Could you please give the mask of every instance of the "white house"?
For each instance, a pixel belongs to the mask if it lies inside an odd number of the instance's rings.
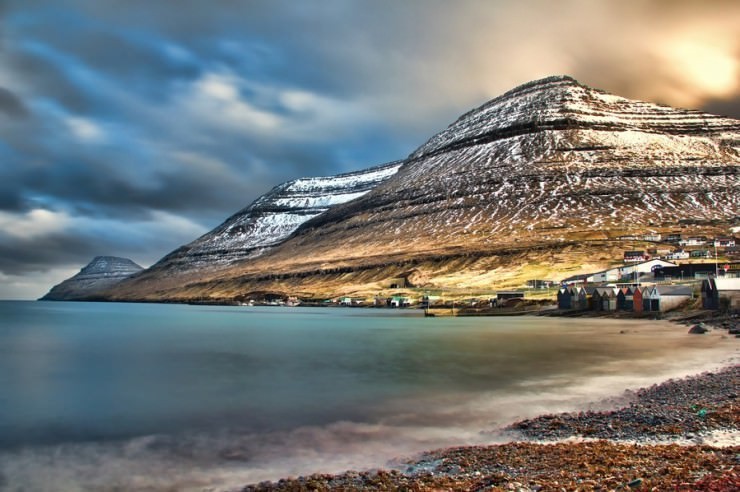
[[[678,260],[689,259],[690,257],[690,253],[686,251],[682,250],[677,250],[665,256],[666,260]]]
[[[714,239],[714,241],[713,245],[716,247],[732,247],[736,246],[736,242],[735,238],[729,237],[719,237]]]
[[[654,259],[648,261],[626,265],[622,265],[606,270],[592,274],[584,279],[590,283],[603,283],[620,281],[620,279],[634,277],[636,273],[638,277],[645,274],[651,274],[658,267],[666,267],[677,266],[677,264],[658,259]]]
[[[697,246],[706,244],[707,240],[706,236],[690,236],[689,238],[679,240],[679,245],[684,246]]]

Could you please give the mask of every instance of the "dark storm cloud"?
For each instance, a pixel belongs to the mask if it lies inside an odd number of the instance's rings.
[[[13,118],[23,118],[29,115],[28,110],[20,98],[19,98],[12,92],[0,86],[0,111]]]
[[[128,257],[144,265],[151,264],[159,258],[163,249],[170,248],[173,241],[180,245],[188,242],[204,231],[196,224],[169,214],[156,213],[148,217],[132,217],[126,222],[114,219],[75,216],[65,213],[52,212],[36,209],[21,215],[13,215],[0,212],[0,275],[23,275],[31,272],[48,271],[60,265],[84,266],[93,256],[113,253],[120,256]]]
[[[732,99],[716,100],[707,101],[701,109],[709,113],[740,119],[740,96]]]
[[[10,275],[21,275],[36,271],[45,271],[56,265],[65,264],[85,266],[95,255],[101,244],[93,244],[78,236],[52,235],[45,237],[42,244],[32,238],[22,240],[0,241],[0,272]]]

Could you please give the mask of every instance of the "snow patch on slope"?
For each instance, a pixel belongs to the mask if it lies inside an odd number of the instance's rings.
[[[397,173],[403,162],[399,161],[362,171],[326,177],[301,178],[281,184],[226,220],[223,224],[184,247],[172,253],[159,262],[157,266],[175,266],[181,269],[189,269],[227,265],[244,259],[258,256],[287,238],[305,222],[323,213],[331,207],[359,198]]]

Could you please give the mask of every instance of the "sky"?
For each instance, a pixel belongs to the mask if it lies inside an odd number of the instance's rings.
[[[554,74],[569,74],[587,85],[628,97],[740,118],[740,4],[735,0],[497,0],[304,0],[177,0],[0,0],[0,299],[34,299],[99,255],[126,256],[145,267],[209,230],[277,184],[294,178],[352,171],[403,158],[466,111],[522,83]]]

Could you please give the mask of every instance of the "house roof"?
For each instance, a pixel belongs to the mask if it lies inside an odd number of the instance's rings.
[[[717,290],[722,291],[726,291],[730,290],[735,291],[740,291],[740,278],[718,278],[714,280]]]
[[[671,285],[667,286],[656,286],[661,296],[690,296],[693,294],[693,290],[691,286],[677,285]]]
[[[568,283],[569,282],[575,282],[583,280],[585,280],[593,274],[578,274],[580,275],[575,275],[564,279],[560,282]]]
[[[627,265],[623,264],[619,264],[607,269],[591,273],[576,275],[564,279],[560,282],[565,283],[581,281],[593,276],[606,273],[613,270],[618,270],[623,268],[627,268],[631,269],[639,267],[641,265],[656,262],[662,263],[663,268],[668,268],[669,266],[678,266],[677,264],[659,259],[652,259],[644,261],[632,263]]]

